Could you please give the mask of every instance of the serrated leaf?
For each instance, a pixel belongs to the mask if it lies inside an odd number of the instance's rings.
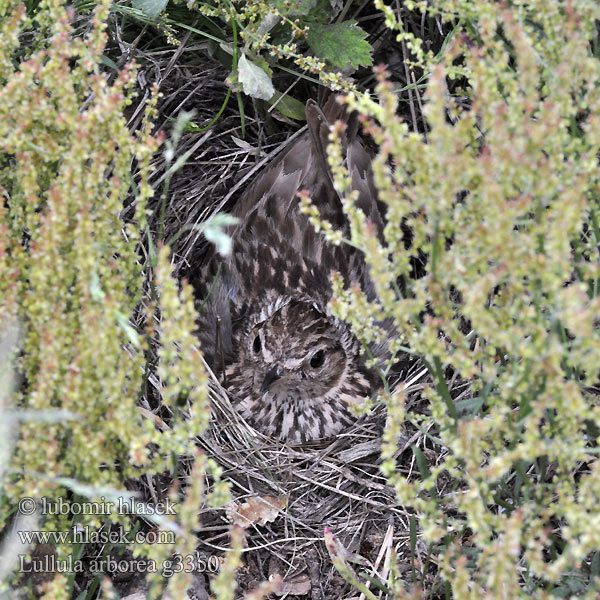
[[[168,0],[132,0],[132,6],[137,9],[141,11],[147,18],[153,20],[157,18],[167,5]]]
[[[345,69],[349,67],[357,68],[361,66],[367,66],[372,64],[371,53],[373,49],[365,39],[367,35],[365,31],[360,28],[355,21],[345,21],[340,23],[325,25],[314,23],[309,25],[309,30],[307,41],[317,57],[328,62],[339,69]]]
[[[267,73],[261,68],[247,59],[243,53],[238,61],[238,80],[243,86],[244,93],[250,96],[259,99],[268,100],[274,95],[274,88],[271,79]]]

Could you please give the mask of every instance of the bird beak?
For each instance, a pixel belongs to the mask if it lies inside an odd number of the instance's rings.
[[[276,363],[267,369],[261,388],[261,393],[264,393],[270,386],[273,383],[280,378],[283,374],[283,370],[278,363]]]

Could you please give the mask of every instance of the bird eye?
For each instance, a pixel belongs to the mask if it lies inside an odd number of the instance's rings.
[[[253,343],[253,349],[254,353],[259,353],[261,349],[261,341],[259,335],[257,335],[254,340]]]
[[[316,369],[322,366],[324,362],[324,354],[323,350],[318,350],[312,357],[310,361],[310,366],[315,369]]]

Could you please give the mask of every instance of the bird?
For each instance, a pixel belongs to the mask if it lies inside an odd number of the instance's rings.
[[[385,221],[385,206],[378,199],[369,155],[358,136],[358,120],[355,113],[350,113],[335,94],[322,105],[310,99],[306,106],[307,131],[261,172],[240,198],[231,212],[238,222],[229,230],[232,246],[228,257],[211,250],[192,278],[199,304],[198,335],[207,363],[216,371],[236,410],[254,429],[281,442],[300,445],[334,437],[349,427],[356,419],[353,405],[361,405],[376,392],[382,381],[377,369],[367,366],[367,356],[382,357],[386,351],[380,346],[364,349],[348,324],[334,316],[329,305],[333,295],[331,277],[333,270],[342,276],[345,288],[357,284],[371,301],[376,295],[363,252],[350,244],[332,244],[318,233],[300,208],[298,193],[305,189],[325,220],[347,237],[351,231],[326,158],[330,126],[339,119],[346,124],[342,144],[344,162],[358,196],[355,203],[382,238]]]

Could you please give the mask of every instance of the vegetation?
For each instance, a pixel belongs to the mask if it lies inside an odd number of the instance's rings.
[[[338,290],[334,308],[366,343],[378,335],[377,321],[391,317],[399,334],[391,350],[410,353],[428,369],[431,383],[420,393],[425,402],[407,411],[404,387],[382,393],[389,415],[382,446],[383,469],[401,504],[410,509],[411,572],[401,574],[392,552],[387,578],[364,585],[367,561],[349,553],[328,528],[322,538],[338,571],[370,599],[375,585],[394,597],[596,597],[600,589],[599,462],[600,411],[596,386],[600,364],[598,329],[600,270],[598,209],[600,125],[600,9],[595,2],[436,1],[404,4],[446,31],[442,51],[436,54],[388,6],[377,5],[408,51],[407,59],[427,82],[421,133],[398,116],[398,95],[384,67],[377,67],[376,99],[360,92],[335,69],[370,63],[369,37],[343,12],[330,24],[328,6],[221,2],[187,6],[217,41],[227,42],[232,88],[272,102],[280,96],[269,75],[291,58],[301,69],[316,69],[325,83],[350,92],[346,101],[363,115],[363,130],[379,147],[374,163],[377,186],[389,213],[383,246],[345,195],[345,207],[353,223],[351,242],[364,249],[377,285],[379,302],[370,305],[358,290]],[[110,10],[144,19],[175,35],[179,5],[97,3],[86,22],[74,33],[67,8],[57,0],[36,4],[5,3],[0,9],[0,190],[0,385],[14,372],[12,395],[1,389],[0,514],[4,560],[16,547],[8,529],[36,528],[17,514],[22,497],[64,499],[72,505],[89,500],[117,500],[132,480],[178,470],[180,456],[194,457],[184,491],[173,485],[168,496],[176,505],[176,515],[148,518],[154,530],[175,532],[175,543],[130,546],[159,564],[175,553],[185,556],[194,551],[200,504],[223,505],[228,493],[217,464],[197,450],[195,436],[208,425],[208,377],[194,342],[195,315],[191,288],[173,278],[169,247],[153,237],[147,224],[150,164],[165,138],[151,130],[159,94],[151,96],[140,128],[130,132],[124,116],[132,102],[137,65],[128,63],[107,84],[105,48]],[[39,524],[49,531],[68,531],[73,527],[139,529],[137,516],[112,512],[104,523],[95,515],[40,515]],[[244,539],[233,527],[231,548],[212,589],[218,598],[232,598]],[[149,594],[182,597],[192,574],[181,571],[165,583],[158,571]],[[45,598],[70,598],[75,592],[74,575],[59,573],[44,583]],[[416,468],[407,473],[399,466],[399,440],[408,426],[422,433],[411,449]],[[112,597],[112,584],[100,574],[88,577],[81,598]],[[348,190],[347,176],[340,164],[339,129],[333,129],[331,163],[340,191]],[[57,558],[81,557],[82,547],[58,543]],[[160,409],[148,403],[153,380],[160,391]],[[135,216],[125,222],[119,216],[125,203]],[[174,141],[164,146],[174,171]],[[277,577],[256,595],[265,595],[277,585]],[[304,199],[316,225],[328,230]],[[211,239],[223,239],[217,221]],[[409,276],[416,261],[423,272]],[[334,40],[344,40],[344,57]],[[142,247],[149,257],[142,268]]]
[[[15,354],[13,366],[23,378],[10,403],[5,398],[2,418],[20,426],[11,463],[3,465],[2,528],[16,518],[19,498],[62,498],[74,505],[90,500],[116,503],[119,496],[130,497],[124,486],[128,479],[175,469],[178,454],[196,455],[193,433],[203,428],[207,422],[206,373],[192,337],[195,315],[190,287],[179,288],[171,276],[167,248],[159,251],[155,273],[162,344],[157,375],[164,381],[163,401],[171,413],[171,427],[159,429],[136,405],[145,384],[145,352],[157,317],[149,307],[146,320],[148,331],[140,335],[128,322],[141,297],[143,274],[138,265],[138,248],[147,199],[152,192],[147,183],[148,163],[161,140],[152,136],[147,123],[134,135],[126,129],[123,112],[129,104],[135,65],[127,65],[110,87],[98,68],[106,40],[105,25],[110,3],[98,3],[87,36],[73,39],[64,6],[59,1],[44,6],[37,24],[51,24],[48,36],[26,61],[19,46],[20,30],[36,26],[17,2],[5,9],[2,32],[3,86],[0,103],[3,162],[0,251],[0,322],[22,331],[20,354]],[[108,523],[102,523],[97,515],[43,514],[45,528],[50,531],[71,531],[72,527],[111,528],[113,522],[128,531],[136,531],[135,516],[112,510]],[[194,513],[184,503],[176,518],[156,516],[155,526],[178,533],[175,550],[185,555],[193,546]],[[139,180],[135,185],[136,223],[125,225],[118,218],[131,183],[131,159],[138,160]],[[70,598],[73,577],[59,572],[46,586],[47,598]],[[206,469],[218,475],[211,464],[198,455],[195,473],[198,484],[190,488],[189,502],[193,508],[203,497],[201,483]],[[148,543],[137,548],[160,564],[174,551],[170,545]],[[71,544],[58,544],[58,561],[78,552]],[[169,584],[176,590],[183,574],[176,574]],[[223,490],[216,486],[214,500],[223,503]],[[90,585],[93,591],[102,580],[102,573]],[[2,559],[18,564],[17,556],[9,556]],[[12,66],[15,57],[21,58],[17,70]],[[5,351],[3,369],[9,365]],[[149,104],[148,117],[155,108]],[[10,446],[10,437],[1,441]]]

